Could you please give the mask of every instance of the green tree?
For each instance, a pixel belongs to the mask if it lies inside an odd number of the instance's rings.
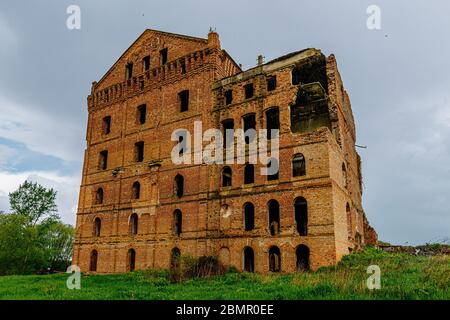
[[[53,270],[65,270],[71,261],[72,253],[72,245],[74,238],[74,229],[70,224],[65,224],[58,220],[52,219],[39,224],[37,227],[40,243],[46,258],[46,265]]]
[[[27,274],[46,269],[64,270],[70,263],[72,252],[72,245],[74,234],[74,230],[72,226],[64,224],[56,213],[57,207],[55,203],[56,193],[53,189],[47,189],[36,183],[25,181],[17,190],[9,194],[11,208],[13,212],[8,215],[0,211],[0,274]]]
[[[10,205],[13,213],[26,217],[31,225],[34,226],[39,222],[46,219],[57,219],[59,215],[55,214],[57,207],[55,201],[57,192],[52,189],[48,189],[36,183],[25,181],[17,190],[9,194]]]
[[[15,214],[0,214],[0,275],[11,274],[27,274],[39,269],[45,264],[45,258],[43,250],[37,245],[39,237],[36,228],[28,225],[28,219],[23,216]]]

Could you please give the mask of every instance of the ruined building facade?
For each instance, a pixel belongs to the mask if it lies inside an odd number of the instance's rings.
[[[351,251],[376,241],[376,234],[367,221],[361,204],[362,190],[361,161],[355,149],[356,131],[349,98],[343,87],[334,56],[325,57],[318,49],[308,49],[292,53],[245,71],[221,48],[218,33],[211,31],[205,39],[147,29],[125,52],[98,82],[94,82],[88,100],[87,146],[85,154],[77,217],[73,262],[84,272],[112,273],[151,268],[169,268],[175,256],[180,254],[192,256],[215,255],[225,266],[234,266],[242,271],[267,272],[294,272],[334,264]],[[173,131],[182,128],[194,133],[194,121],[201,121],[204,128],[279,129],[280,158],[278,175],[266,176],[260,174],[261,164],[189,164],[175,165],[171,159],[171,151],[177,143],[171,139]]]

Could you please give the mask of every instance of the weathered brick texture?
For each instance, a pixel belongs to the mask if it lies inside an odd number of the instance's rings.
[[[298,51],[243,72],[221,46],[218,34],[210,31],[208,40],[153,30],[146,30],[125,52],[100,81],[94,82],[88,100],[87,142],[79,200],[73,261],[84,270],[104,273],[125,272],[131,269],[169,268],[173,249],[177,247],[183,256],[217,255],[223,264],[262,273],[274,268],[284,272],[295,272],[305,260],[311,269],[334,264],[344,255],[368,243],[377,243],[376,233],[370,226],[362,208],[361,169],[360,159],[355,149],[356,132],[348,95],[344,90],[334,56],[325,57],[319,50],[313,49]],[[231,186],[222,186],[222,165],[193,164],[174,165],[170,155],[177,142],[171,140],[172,133],[180,127],[194,133],[194,121],[202,121],[203,131],[212,128],[222,128],[223,120],[233,120],[235,129],[243,128],[243,116],[254,113],[256,130],[267,128],[267,111],[278,107],[280,127],[280,168],[278,180],[270,181],[260,173],[261,164],[255,164],[254,184],[244,184],[244,164],[231,164]],[[307,201],[307,235],[299,235],[294,205],[300,198]],[[275,199],[279,205],[279,233],[270,235],[268,203]],[[305,160],[306,175],[293,176],[293,157],[301,152]],[[254,229],[245,231],[244,206],[249,202],[254,205]],[[179,92],[189,90],[188,110],[181,113]],[[278,246],[281,264],[270,262],[269,250]],[[175,178],[178,174],[183,177],[183,196],[177,196]],[[143,142],[143,161],[136,162],[136,142]],[[107,151],[107,167],[103,170],[99,165],[101,151]],[[248,267],[249,256],[243,256],[246,246],[253,250],[252,268]],[[176,211],[182,212],[181,232],[177,234]],[[268,91],[267,80],[276,76],[276,89]],[[253,83],[254,95],[246,98],[244,87]],[[139,116],[138,107],[145,104],[147,109],[142,122]],[[103,118],[111,116],[110,131],[106,132]],[[133,231],[132,213],[137,215],[137,232]],[[140,182],[139,198],[133,188],[134,182]],[[226,101],[225,94],[230,89],[233,101]],[[101,225],[96,231],[95,218],[100,218]],[[98,189],[103,189],[103,199],[99,199]],[[126,72],[132,62],[132,75]],[[167,57],[162,56],[163,49],[167,49]]]

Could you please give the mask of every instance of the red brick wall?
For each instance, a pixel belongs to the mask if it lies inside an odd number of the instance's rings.
[[[339,90],[341,82],[333,57],[328,57],[327,70],[330,112],[335,114],[330,127],[322,127],[306,133],[292,133],[290,126],[290,109],[296,98],[298,87],[291,84],[291,72],[296,61],[320,54],[318,50],[308,50],[295,56],[241,73],[232,59],[222,50],[217,33],[210,33],[208,39],[197,39],[148,30],[129,48],[99,83],[94,83],[88,100],[89,116],[87,132],[87,146],[78,209],[74,261],[84,272],[89,270],[90,253],[95,248],[98,252],[97,272],[127,272],[127,251],[132,248],[136,253],[136,269],[169,268],[171,249],[178,247],[185,256],[217,255],[224,264],[243,269],[243,250],[247,245],[253,248],[255,256],[255,272],[268,272],[268,251],[271,246],[278,246],[281,252],[281,271],[292,272],[296,270],[296,248],[302,243],[310,248],[310,265],[312,269],[335,263],[354,246],[352,237],[348,238],[346,203],[350,203],[354,217],[351,228],[352,236],[357,229],[363,234],[368,225],[361,206],[353,121],[350,105],[347,98],[343,99]],[[170,140],[173,130],[184,128],[193,133],[194,120],[203,121],[203,131],[209,128],[220,128],[223,120],[233,118],[235,128],[242,128],[242,116],[253,112],[256,117],[256,129],[266,128],[266,110],[278,106],[280,115],[280,171],[278,181],[267,181],[267,177],[260,174],[261,164],[255,165],[255,183],[243,186],[243,164],[232,164],[232,187],[221,187],[221,165],[174,165],[169,157],[176,143]],[[294,204],[296,197],[305,197],[308,205],[308,236],[299,236],[295,226]],[[151,71],[138,74],[130,81],[125,81],[125,64],[132,59],[137,67],[143,57],[151,54]],[[270,237],[267,204],[272,199],[278,201],[280,208],[280,234]],[[255,230],[244,231],[243,205],[251,201],[255,207]],[[295,153],[302,153],[306,160],[306,176],[292,177],[292,159]],[[174,195],[174,179],[177,174],[184,176],[184,196],[180,199]],[[180,112],[178,93],[189,89],[189,111]],[[180,237],[174,234],[174,213],[177,209],[182,211],[183,227]],[[134,162],[134,143],[144,141],[144,162]],[[136,108],[142,104],[148,105],[145,125],[136,121]],[[108,149],[108,170],[98,170],[99,153]],[[159,66],[159,50],[164,47],[169,48],[169,62],[164,66]],[[130,235],[130,217],[134,212],[139,218],[137,235]],[[245,101],[243,85],[254,82],[254,97]],[[111,116],[111,132],[107,135],[102,134],[102,118]],[[277,89],[268,93],[266,82],[269,76],[277,76]],[[136,180],[141,184],[140,199],[132,200],[132,185]],[[224,90],[233,89],[233,104],[225,106],[223,98]],[[103,204],[94,204],[96,190],[100,187],[105,191]],[[176,61],[183,56],[187,59],[187,73],[183,75]],[[98,216],[102,221],[100,237],[94,237],[94,221]],[[344,187],[341,166],[346,163],[349,184]]]

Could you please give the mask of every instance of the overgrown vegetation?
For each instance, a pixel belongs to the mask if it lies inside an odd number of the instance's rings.
[[[171,282],[180,282],[189,279],[209,277],[224,274],[226,269],[219,261],[217,257],[213,256],[203,256],[197,259],[189,256],[175,256],[172,261],[172,267],[170,271],[169,275]]]
[[[47,189],[36,183],[25,181],[16,191],[9,194],[10,204],[12,212],[7,214],[0,212],[0,275],[27,274],[57,270],[65,270],[70,263],[72,251],[73,233],[73,227],[62,223],[56,212],[57,208],[55,202],[57,192],[52,189]]]
[[[199,272],[202,277],[185,280],[172,284],[170,271],[151,270],[115,275],[82,275],[80,290],[69,290],[66,286],[67,274],[39,276],[12,276],[0,277],[0,299],[218,299],[387,299],[450,299],[450,255],[418,256],[402,253],[390,253],[374,248],[366,248],[363,252],[347,255],[337,266],[321,268],[317,271],[298,274],[272,274],[262,275],[246,273],[227,272],[223,275],[203,277],[204,273]],[[366,268],[370,265],[378,265],[381,270],[381,290],[369,290],[365,284],[369,275]]]

